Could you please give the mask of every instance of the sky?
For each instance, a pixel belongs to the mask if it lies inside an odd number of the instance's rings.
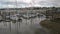
[[[56,7],[60,7],[60,3],[59,5],[60,1],[60,0],[0,0],[0,8],[18,8],[31,7],[51,7],[55,6]]]

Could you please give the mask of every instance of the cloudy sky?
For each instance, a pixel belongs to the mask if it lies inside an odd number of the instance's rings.
[[[25,7],[49,7],[53,6],[60,7],[60,0],[0,0],[0,8],[11,8],[18,7],[16,8]]]

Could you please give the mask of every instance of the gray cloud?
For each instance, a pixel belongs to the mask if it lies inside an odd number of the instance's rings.
[[[60,7],[60,0],[30,0],[32,1],[28,0],[24,1],[26,0],[0,0],[0,6],[7,7],[7,5],[10,7],[15,7],[13,6],[18,7],[27,7],[34,6],[45,7],[43,6],[48,7],[54,6],[59,7]]]

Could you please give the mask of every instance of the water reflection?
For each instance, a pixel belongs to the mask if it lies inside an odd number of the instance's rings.
[[[45,19],[44,15],[43,17],[37,18],[39,17],[28,19],[20,18],[23,20],[19,22],[18,21],[10,22],[1,22],[0,25],[0,33],[3,34],[34,34],[34,30],[38,28],[42,28],[41,27],[39,24],[40,21]]]

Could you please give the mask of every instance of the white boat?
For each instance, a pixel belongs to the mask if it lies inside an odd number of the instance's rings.
[[[15,15],[10,15],[10,19],[14,20],[18,20],[18,17]]]

